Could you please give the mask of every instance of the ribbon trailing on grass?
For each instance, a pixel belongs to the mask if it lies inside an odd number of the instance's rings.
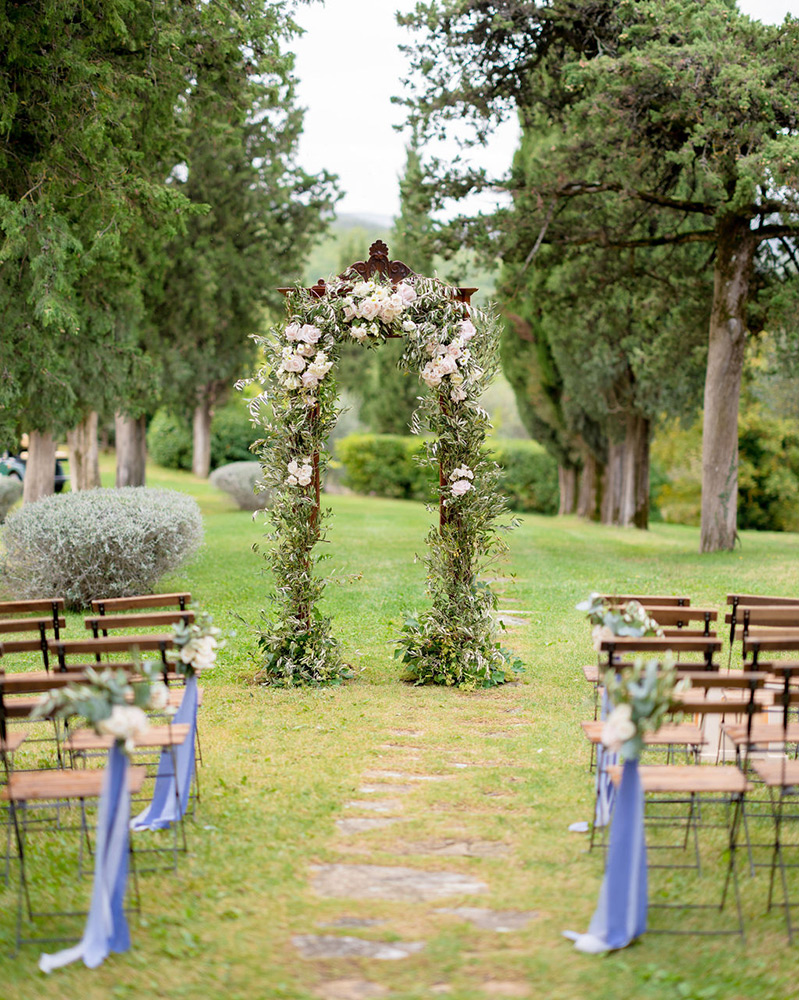
[[[53,954],[42,954],[38,967],[46,973],[81,959],[88,968],[98,967],[111,952],[124,952],[130,948],[130,936],[124,909],[129,853],[130,794],[128,783],[128,758],[120,745],[115,743],[109,751],[99,808],[93,888],[90,908],[82,939],[77,945]]]
[[[170,750],[162,749],[152,800],[149,806],[131,822],[131,829],[137,831],[163,829],[182,819],[186,810],[193,777],[195,760],[195,741],[198,701],[197,675],[192,674],[187,680],[181,705],[173,719],[173,724],[189,724],[189,730],[184,742]]]
[[[576,949],[590,953],[598,953],[625,947],[647,930],[647,863],[644,830],[644,797],[636,759],[624,762],[621,783],[617,796],[611,828],[606,867],[598,904],[586,934],[564,931],[564,936],[574,940]]]

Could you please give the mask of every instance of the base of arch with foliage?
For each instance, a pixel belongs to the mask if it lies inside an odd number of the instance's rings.
[[[273,610],[265,613],[257,634],[261,660],[259,680],[284,685],[332,683],[351,676],[329,618],[318,609],[326,581],[318,566],[325,557],[316,546],[325,539],[330,511],[321,507],[319,485],[329,456],[325,445],[340,413],[334,373],[342,344],[353,338],[371,350],[392,336],[405,338],[400,365],[428,386],[413,419],[412,432],[432,435],[421,460],[439,469],[439,523],[427,534],[427,587],[432,605],[421,614],[407,617],[394,655],[405,664],[407,681],[474,687],[493,686],[507,681],[521,666],[501,646],[493,616],[495,597],[478,575],[504,544],[499,533],[506,504],[497,489],[498,469],[483,450],[490,419],[478,400],[497,370],[498,325],[493,316],[471,309],[458,290],[437,280],[415,275],[399,262],[388,262],[387,247],[376,243],[368,264],[360,263],[325,285],[287,290],[287,321],[260,339],[266,362],[256,376],[264,391],[250,404],[253,417],[265,430],[260,446],[263,486],[271,491],[271,531],[264,555],[274,575]]]

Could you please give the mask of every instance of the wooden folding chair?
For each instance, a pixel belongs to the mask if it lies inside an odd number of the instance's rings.
[[[726,602],[730,607],[730,611],[725,617],[725,622],[730,625],[729,636],[730,648],[728,662],[728,667],[731,663],[732,652],[736,639],[736,626],[742,624],[743,611],[748,608],[750,609],[762,607],[789,607],[799,605],[799,597],[792,597],[765,595],[737,594],[727,594]]]
[[[8,803],[16,842],[19,875],[15,937],[15,955],[23,943],[52,943],[78,940],[79,936],[23,936],[23,922],[25,918],[31,923],[45,919],[86,917],[86,911],[55,910],[47,911],[35,910],[32,903],[28,838],[32,828],[29,819],[29,808],[51,806],[57,809],[59,842],[67,830],[77,830],[79,834],[78,849],[78,874],[82,874],[84,850],[91,850],[86,802],[100,798],[104,777],[103,769],[84,771],[15,772],[11,775],[8,784],[0,790],[0,797]],[[132,795],[140,793],[144,778],[144,768],[128,768],[129,789]],[[79,806],[78,826],[71,826],[61,821],[63,808],[75,803]],[[138,902],[138,884],[135,878],[135,865],[131,862],[131,869],[134,874],[135,895]],[[64,890],[59,884],[59,899]]]
[[[48,642],[48,632],[52,631],[54,638],[59,639],[61,629],[65,627],[64,608],[64,600],[60,598],[40,600],[12,601],[0,602],[0,632],[6,656],[21,653],[38,652],[41,656],[45,670],[50,669]]]
[[[709,825],[702,821],[701,805],[712,801],[724,806],[728,811],[726,846],[728,861],[719,901],[714,903],[681,901],[661,902],[661,890],[650,891],[649,910],[682,911],[686,913],[723,912],[732,886],[737,918],[735,927],[708,929],[687,928],[683,921],[675,928],[649,928],[649,933],[713,935],[745,935],[736,863],[736,855],[745,794],[751,787],[743,770],[733,765],[694,764],[639,765],[639,776],[648,805],[687,807],[687,815],[677,826],[683,830],[678,844],[651,844],[651,830],[668,825],[657,816],[654,823],[649,815],[646,826],[649,833],[647,852],[685,850],[693,840],[694,863],[649,863],[650,870],[679,868],[695,870],[701,876],[701,863],[699,845],[699,827]],[[727,676],[700,670],[693,677],[704,690],[729,684],[747,694],[745,711],[750,721],[757,709],[757,693],[765,683],[765,675],[757,672]],[[724,710],[721,702],[700,697],[695,693],[690,702],[693,712],[704,715],[717,714]],[[675,699],[672,707],[675,712],[682,712],[686,699]],[[610,771],[614,781],[620,780],[620,768]]]

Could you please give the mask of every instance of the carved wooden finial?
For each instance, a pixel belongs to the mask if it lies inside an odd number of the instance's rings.
[[[342,272],[340,278],[353,277],[353,272],[366,280],[377,274],[385,275],[394,284],[416,273],[402,261],[393,261],[389,259],[389,247],[381,240],[376,240],[369,249],[369,257],[367,261],[359,261],[351,265]]]

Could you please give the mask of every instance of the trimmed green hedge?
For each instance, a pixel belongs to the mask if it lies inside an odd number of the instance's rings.
[[[416,459],[424,453],[424,440],[414,436],[359,434],[351,434],[336,442],[336,457],[345,469],[345,484],[358,493],[403,499],[431,500],[435,498],[436,478],[431,471],[419,465]],[[509,507],[514,510],[554,514],[558,507],[558,479],[556,462],[540,445],[533,441],[493,439],[487,445],[489,453],[503,469],[501,488],[508,499]]]

